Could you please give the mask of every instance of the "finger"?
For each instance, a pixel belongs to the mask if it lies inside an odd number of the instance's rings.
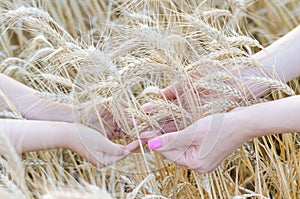
[[[128,155],[115,156],[109,155],[103,152],[96,152],[96,153],[87,157],[89,162],[93,164],[95,166],[99,168],[101,168],[105,166],[109,165],[118,161],[125,158]]]
[[[122,145],[116,144],[110,141],[109,139],[105,138],[106,139],[102,139],[100,143],[98,144],[98,148],[95,150],[99,151],[104,152],[108,154],[116,156],[123,155],[124,153],[124,151],[126,147]]]
[[[175,82],[177,83],[174,83],[166,88],[165,88],[160,91],[160,95],[163,99],[164,98],[171,100],[175,99],[183,93],[183,90],[181,84],[179,82]]]
[[[156,129],[156,130],[147,131],[141,134],[140,137],[141,140],[146,143],[150,140],[158,136],[162,135],[162,131],[160,129]]]
[[[141,107],[140,111],[145,113],[146,114],[151,114],[156,107],[155,104],[154,104],[150,102],[148,103],[147,103],[141,106]]]
[[[201,140],[200,138],[201,134],[200,127],[199,127],[197,122],[194,123],[188,127],[180,131],[164,134],[160,136],[148,141],[148,145],[149,149],[154,150],[164,151],[174,149],[181,147],[189,146],[194,145],[198,143],[199,144]]]
[[[166,133],[168,133],[180,130],[184,127],[181,124],[177,125],[176,125],[174,121],[170,121],[170,122],[165,123],[161,128],[147,131],[143,132],[140,136],[141,140],[144,142],[148,142],[149,140]]]
[[[126,146],[125,145],[125,149],[123,150],[131,152],[139,148],[140,144],[139,146],[139,142],[140,141],[136,140],[130,143]]]
[[[172,120],[173,121],[170,121],[166,123],[162,126],[162,131],[164,134],[167,133],[178,131],[183,129],[184,128],[183,123]]]
[[[185,155],[184,151],[175,149],[176,150],[173,150],[161,152],[162,155],[169,160],[176,163],[177,164],[183,166],[188,166],[188,162]]]
[[[106,166],[116,162],[120,160],[125,158],[127,155],[114,156],[103,152],[97,152],[95,157],[94,158],[98,161],[96,165],[99,167],[98,165],[103,166],[105,165]]]
[[[155,138],[148,141],[148,145],[149,149],[153,150],[164,151],[175,149],[180,147],[189,146],[193,144],[194,140],[193,139],[195,138],[184,135],[184,132],[180,131],[178,132],[174,132],[166,134],[160,136]]]
[[[141,152],[141,151],[142,144],[143,146],[146,142],[141,141],[137,140],[134,141],[127,145],[125,150],[129,151],[131,153],[137,153]]]
[[[139,146],[139,142],[136,140],[125,146],[121,145],[117,145],[121,148],[122,148],[122,154],[118,155],[112,155],[111,153],[99,152],[95,153],[97,154],[97,160],[103,164],[106,165],[111,164],[125,158],[126,157],[133,151],[137,149]]]
[[[180,83],[181,82],[176,82],[166,88],[162,89],[160,93],[160,95],[163,99],[165,97],[167,99],[172,100],[177,98],[177,97],[182,95],[184,91]],[[198,79],[203,76],[201,75],[200,71],[194,71],[189,73],[190,77],[195,79],[196,78]]]
[[[133,153],[141,153],[141,148],[139,147],[137,148],[130,152]]]

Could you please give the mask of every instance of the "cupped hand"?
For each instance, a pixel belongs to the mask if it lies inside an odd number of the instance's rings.
[[[179,82],[176,82],[158,92],[161,99],[160,101],[172,105],[179,107],[188,114],[190,114],[194,111],[200,111],[196,114],[200,116],[201,108],[201,101],[205,100],[210,91],[202,89],[196,90],[192,88],[188,88],[184,89],[183,84]],[[173,117],[168,117],[170,118],[165,118],[161,121],[159,121],[161,127],[156,131],[157,135],[171,132],[180,130],[186,127],[183,120],[174,121]],[[140,108],[142,112],[148,115],[155,115],[156,111],[161,111],[161,107],[160,107],[155,103],[150,102],[145,104]],[[191,107],[199,107],[199,110],[191,110]],[[194,98],[192,103],[189,99]],[[200,99],[198,100],[194,100],[195,99]],[[193,103],[195,104],[189,104]]]
[[[201,117],[209,111],[211,107],[206,104],[210,102],[215,99],[220,98],[221,94],[213,90],[202,87],[195,87],[194,83],[205,76],[199,71],[193,71],[188,73],[188,77],[183,81],[177,81],[165,88],[161,89],[158,93],[161,99],[161,100],[179,107],[182,110],[190,115]],[[165,121],[161,121],[160,131],[156,131],[158,135],[171,132],[181,130],[186,127],[186,123],[182,121],[175,121],[171,118],[167,118]],[[144,104],[141,108],[141,111],[149,115],[154,115],[157,108],[157,104],[152,102]],[[222,99],[226,100],[224,97]]]
[[[178,106],[191,115],[198,115],[202,117],[208,115],[218,112],[222,112],[230,110],[235,107],[239,106],[243,102],[244,98],[248,98],[250,99],[260,95],[268,89],[266,86],[262,86],[256,83],[249,81],[245,82],[248,76],[257,76],[262,74],[258,69],[250,69],[241,67],[241,71],[238,67],[231,71],[225,72],[220,71],[215,74],[221,79],[211,82],[213,83],[220,84],[228,87],[228,89],[232,91],[232,93],[218,89],[203,86],[194,87],[194,82],[202,78],[204,82],[210,82],[211,80],[208,81],[206,76],[204,76],[199,72],[190,72],[188,80],[184,83],[180,82],[176,82],[165,88],[160,90],[159,93],[161,100],[165,100],[169,103],[174,104]],[[167,133],[183,129],[186,126],[177,121],[177,123],[171,119],[167,119],[161,126],[161,130],[156,132],[159,134]],[[156,103],[147,103],[142,106],[141,110],[149,115],[155,114],[157,107]],[[242,93],[246,94],[249,97],[244,97]],[[244,81],[244,85],[240,83]]]
[[[126,146],[118,144],[112,142],[101,133],[93,129],[87,127],[80,124],[75,124],[72,131],[73,135],[68,142],[69,148],[75,152],[76,152],[84,157],[93,164],[98,167],[102,167],[111,164],[120,160],[126,157],[133,151],[138,148],[139,144],[138,141],[134,141]]]
[[[152,150],[158,151],[168,159],[180,165],[186,166],[199,173],[205,173],[213,171],[221,162],[225,158],[229,155],[250,138],[248,132],[248,128],[240,124],[238,115],[237,113],[242,111],[234,111],[228,113],[216,114],[202,118],[183,130],[162,135],[148,141],[148,147]]]
[[[123,137],[124,133],[115,121],[112,113],[110,112],[108,107],[103,104],[97,105],[99,106],[92,104],[94,103],[89,102],[89,103],[82,104],[79,113],[75,113],[78,115],[83,115],[82,119],[84,124],[91,128],[92,128],[102,133],[107,137],[110,139],[119,138]],[[122,101],[120,103],[122,107],[126,108],[128,107],[126,103]]]

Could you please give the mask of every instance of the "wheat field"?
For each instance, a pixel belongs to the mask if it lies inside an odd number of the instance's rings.
[[[251,55],[269,45],[294,28],[300,23],[300,1],[296,0],[203,0],[133,0],[129,1],[117,0],[112,1],[102,0],[1,0],[0,5],[0,69],[2,73],[36,90],[39,97],[76,105],[91,102],[78,116],[78,122],[88,126],[86,115],[102,103],[108,107],[125,136],[112,141],[125,145],[139,138],[144,131],[153,128],[161,127],[166,119],[175,120],[177,129],[182,129],[206,115],[228,111],[236,107],[245,106],[299,94],[299,80],[295,79],[287,84],[280,81],[276,74],[267,74],[261,66],[252,59]],[[300,198],[300,134],[287,134],[261,137],[250,140],[223,161],[214,172],[200,175],[191,170],[168,161],[157,153],[151,152],[144,146],[140,146],[142,152],[131,155],[125,159],[105,168],[97,168],[74,152],[61,149],[37,151],[18,154],[1,131],[0,140],[0,147],[3,152],[0,161],[1,168],[0,183],[0,198],[40,198],[44,199],[91,198],[239,198]],[[235,81],[240,83],[244,80],[234,77],[227,69],[240,67],[257,71],[257,76],[250,77],[252,81],[269,86],[271,91],[260,98],[245,95],[246,88],[242,83],[239,89],[228,86],[224,81]],[[159,97],[156,90],[172,85],[176,80],[182,82],[188,101],[180,101],[175,104]],[[10,108],[10,112],[0,111],[1,118],[25,119],[8,99],[0,93]],[[150,116],[140,110],[146,103],[156,103],[156,108]],[[188,88],[207,89],[210,93],[200,96]],[[189,74],[199,72],[203,75],[195,79]],[[129,122],[132,118],[139,121],[139,125]],[[120,106],[121,101],[126,101],[128,107]]]

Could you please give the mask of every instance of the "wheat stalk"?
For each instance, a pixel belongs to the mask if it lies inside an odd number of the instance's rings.
[[[255,82],[264,84],[272,88],[275,88],[280,90],[284,92],[289,95],[295,95],[295,92],[286,84],[280,81],[276,80],[272,78],[264,77],[247,77],[247,79],[248,79]]]
[[[115,1],[89,0],[85,1],[55,0],[40,3],[32,0],[18,1],[5,0],[0,2],[1,29],[0,48],[0,64],[2,72],[38,90],[41,97],[76,104],[80,104],[94,100],[94,105],[105,103],[125,132],[134,136],[146,129],[160,128],[165,119],[176,120],[178,127],[183,127],[201,116],[221,111],[226,111],[237,106],[263,102],[264,99],[249,100],[241,91],[245,89],[241,81],[240,91],[224,83],[234,78],[227,71],[240,65],[244,68],[260,68],[248,55],[274,41],[297,25],[300,21],[298,13],[300,4],[297,0],[290,0],[279,2],[274,0],[248,1],[226,1],[218,0],[207,2],[198,0],[192,1],[146,1],[142,0],[126,1]],[[120,163],[120,173],[112,167],[103,169],[97,169],[73,153],[65,150],[38,151],[24,154],[25,173],[26,187],[33,193],[27,193],[28,198],[87,197],[99,197],[98,188],[93,191],[86,186],[85,181],[96,186],[106,186],[114,198],[125,198],[133,192],[137,198],[216,198],[247,197],[274,198],[299,198],[299,137],[286,134],[282,136],[271,136],[249,142],[225,160],[217,170],[210,174],[199,176],[187,169],[168,162],[156,154],[148,154],[146,147],[142,158],[132,156]],[[191,87],[210,90],[210,94],[202,96],[196,91],[183,90],[188,102],[179,100],[175,103],[168,101],[158,101],[157,89],[167,87],[178,80],[184,88]],[[299,92],[297,81],[293,82],[292,89],[274,78],[258,77],[251,77],[246,80],[263,84],[291,95]],[[158,108],[151,116],[139,112],[140,107],[147,102],[155,103]],[[4,168],[4,182],[13,189],[20,189],[11,180]],[[187,74],[196,71],[201,73],[201,78],[190,80]],[[19,110],[15,109],[10,112],[0,112],[5,117],[14,116]],[[141,121],[140,125],[133,126],[129,124],[133,117]],[[236,96],[243,102],[238,103],[223,97]],[[147,181],[149,169],[156,169],[153,173],[154,177]],[[125,108],[117,103],[122,100],[127,101],[129,108]],[[119,143],[126,143],[131,140],[114,140]],[[184,104],[189,104],[191,110],[185,110]],[[8,167],[11,163],[3,161],[3,166]],[[85,111],[80,114],[84,124]],[[255,39],[243,35],[254,35]],[[0,193],[8,195],[1,188]],[[24,196],[16,194],[19,198]]]

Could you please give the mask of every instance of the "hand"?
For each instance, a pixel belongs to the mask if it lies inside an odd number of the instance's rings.
[[[248,80],[248,77],[265,76],[261,69],[257,68],[249,68],[240,66],[235,68],[228,72],[216,74],[221,76],[219,81],[224,85],[227,85],[231,94],[222,93],[221,89],[220,91],[204,87],[195,88],[191,86],[184,87],[184,85],[193,85],[193,82],[202,78],[205,83],[207,77],[203,76],[200,72],[193,72],[189,73],[190,78],[189,83],[182,84],[181,82],[176,82],[166,88],[162,89],[159,94],[161,98],[167,100],[169,103],[177,105],[184,109],[187,112],[193,115],[197,115],[206,116],[215,113],[228,111],[239,106],[244,105],[244,101],[257,97],[269,90],[268,86],[262,85]],[[168,119],[162,122],[161,129],[156,134],[162,134],[183,129],[185,126],[182,121],[174,121],[168,118]],[[150,115],[155,114],[157,107],[157,105],[153,103],[148,103],[142,106],[142,111]]]
[[[63,122],[59,122],[35,120],[0,119],[0,125],[1,129],[6,135],[9,138],[10,142],[18,153],[47,149],[62,148],[69,149],[84,157],[93,164],[100,167],[110,164],[124,158],[132,151],[136,149],[139,145],[138,141],[135,141],[126,146],[116,144],[107,139],[103,134],[95,130],[79,124]],[[0,152],[1,155],[4,152]]]
[[[191,84],[198,79],[199,79],[203,76],[198,72],[190,72],[187,81],[189,81],[189,82],[184,84],[181,82],[176,82],[165,88],[160,90],[158,94],[159,94],[162,99],[168,100],[174,103],[174,104],[178,104],[179,99],[181,103],[183,103],[184,108],[189,108],[186,106],[187,100],[187,93],[192,94],[196,94],[196,92],[200,92],[198,94],[202,96],[202,97],[209,94],[208,90],[202,89],[196,90],[190,87]],[[145,111],[151,111],[151,106],[145,106]],[[185,84],[188,85],[186,88],[184,86]],[[150,105],[152,104],[147,104]],[[152,107],[154,106],[153,104]]]
[[[99,106],[95,106],[93,103],[89,102],[81,105],[80,108],[81,111],[77,111],[76,115],[83,115],[82,120],[83,118],[83,123],[89,127],[94,129],[102,133],[110,139],[116,138],[120,138],[124,136],[124,134],[121,129],[117,124],[114,119],[113,115],[105,105],[101,104]],[[120,105],[126,108],[128,107],[126,103],[122,101]]]
[[[111,164],[120,160],[128,156],[133,150],[137,149],[139,145],[138,141],[135,141],[126,146],[121,145],[113,143],[102,134],[93,129],[87,127],[79,124],[75,124],[77,125],[73,125],[73,135],[69,138],[70,140],[68,145],[71,150],[76,152],[84,157],[93,164],[98,167],[102,167]]]
[[[225,158],[250,138],[248,128],[244,123],[242,126],[237,113],[243,112],[241,107],[239,110],[227,113],[217,114],[202,118],[183,130],[162,135],[148,141],[148,146],[150,149],[158,151],[168,159],[180,165],[186,166],[194,170],[199,173],[205,173],[213,171],[221,162]]]
[[[200,88],[196,90],[195,88],[188,86],[186,89],[181,82],[176,82],[158,92],[161,100],[156,103],[147,103],[142,106],[141,111],[149,115],[155,115],[156,112],[161,111],[162,106],[157,105],[161,103],[164,104],[168,104],[171,106],[180,107],[181,110],[188,115],[199,115],[205,111],[206,107],[204,104],[212,99],[215,92]],[[156,134],[158,135],[171,132],[180,130],[186,127],[186,120],[185,124],[181,118],[175,121],[171,115],[169,118],[163,118],[159,123],[161,128],[157,128]],[[190,73],[190,82],[186,85],[191,85],[193,80],[194,81],[202,76],[198,73]],[[194,107],[193,109],[190,107]],[[198,99],[200,100],[193,100]],[[190,124],[190,122],[187,123]]]

